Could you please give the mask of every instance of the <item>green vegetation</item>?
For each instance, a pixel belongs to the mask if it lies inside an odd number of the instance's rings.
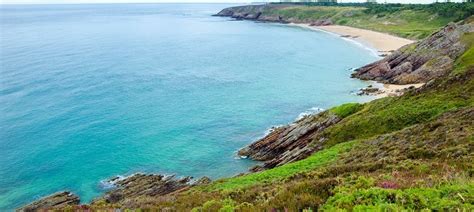
[[[361,177],[351,185],[338,186],[335,190],[335,195],[330,198],[322,208],[324,210],[331,211],[341,209],[360,211],[374,210],[379,211],[384,211],[389,209],[401,211],[411,209],[419,210],[428,209],[441,211],[457,209],[474,210],[474,182],[469,182],[465,183],[461,182],[448,183],[431,188],[426,187],[402,189],[388,189],[376,187],[373,179]]]
[[[338,155],[342,152],[347,151],[355,142],[346,142],[321,151],[307,158],[307,159],[288,164],[268,170],[263,172],[259,172],[235,178],[230,178],[218,181],[207,187],[204,189],[211,190],[223,190],[240,189],[251,186],[256,184],[271,183],[276,181],[283,180],[298,173],[302,173],[310,171],[325,165],[337,159]]]
[[[343,120],[325,129],[322,134],[312,138],[314,143],[324,142],[324,148],[305,159],[268,170],[220,180],[207,185],[197,186],[186,191],[163,197],[139,197],[127,201],[123,207],[141,207],[155,210],[188,211],[315,211],[407,211],[435,210],[474,211],[474,121],[474,34],[470,33],[463,36],[463,42],[467,44],[467,51],[456,60],[452,72],[429,83],[420,90],[410,91],[399,97],[388,97],[363,104],[351,103],[329,109]],[[90,206],[94,209],[112,208],[117,205],[102,204]],[[339,9],[341,13],[352,11],[352,7]]]
[[[338,117],[343,118],[344,118],[362,109],[363,107],[363,105],[358,103],[347,103],[330,109],[331,112],[335,113]]]
[[[390,33],[399,36],[412,39],[420,39],[428,36],[432,33],[450,22],[461,20],[474,14],[474,4],[470,3],[458,4],[452,3],[450,4],[412,5],[394,4],[337,4],[337,6],[317,6],[299,5],[277,8],[272,8],[265,11],[264,14],[277,15],[283,17],[288,20],[304,22],[310,22],[322,19],[331,19],[335,24],[344,25]]]
[[[380,99],[368,104],[360,111],[337,124],[327,129],[325,133],[329,140],[326,144],[330,146],[338,143],[348,141],[355,139],[369,138],[375,135],[393,132],[414,124],[426,122],[439,115],[447,111],[453,110],[462,107],[474,105],[474,96],[465,91],[474,91],[474,81],[464,82],[457,81],[453,82],[458,86],[441,87],[425,92],[421,94],[409,93],[401,97]]]
[[[388,13],[393,13],[401,11],[408,10],[423,12],[428,12],[433,14],[437,14],[441,17],[445,17],[454,18],[453,21],[459,21],[465,19],[474,14],[474,4],[464,3],[465,4],[451,3],[439,3],[435,4],[427,4],[429,5],[421,4],[369,4],[365,7],[369,8],[365,12],[369,14],[376,14],[376,15]]]
[[[469,48],[458,60],[455,65],[454,72],[453,70],[452,74],[459,74],[467,70],[468,70],[469,67],[473,67],[474,65],[474,48]],[[474,33],[470,33],[468,34],[463,36],[462,41],[471,47],[474,46]]]

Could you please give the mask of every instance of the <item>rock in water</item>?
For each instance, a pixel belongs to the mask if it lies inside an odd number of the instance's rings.
[[[467,50],[466,44],[463,43],[462,38],[463,35],[474,32],[474,23],[458,22],[460,23],[452,23],[425,39],[417,43],[406,46],[383,59],[355,70],[351,77],[353,77],[365,80],[373,80],[386,83],[397,84],[403,84],[424,83],[436,78],[442,76],[452,69],[455,59],[461,55]]]
[[[74,206],[79,204],[80,202],[80,198],[74,194],[68,191],[62,191],[64,192],[59,192],[43,198],[39,200],[33,202],[23,207],[18,209],[17,211],[23,211],[27,212],[31,211],[48,210],[54,209],[63,208],[67,206]]]

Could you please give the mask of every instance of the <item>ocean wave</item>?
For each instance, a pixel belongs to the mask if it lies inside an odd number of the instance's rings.
[[[123,180],[134,175],[127,176],[119,175],[115,175],[117,176],[108,179],[102,180],[100,181],[99,186],[101,189],[106,190],[110,190],[116,187],[116,183],[119,181]]]
[[[298,121],[308,116],[320,113],[321,112],[325,110],[322,108],[317,107],[313,107],[299,114],[295,121]]]

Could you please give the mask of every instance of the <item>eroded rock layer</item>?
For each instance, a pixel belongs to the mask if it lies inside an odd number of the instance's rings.
[[[45,211],[63,208],[67,206],[74,206],[79,204],[80,202],[80,198],[74,194],[70,192],[66,191],[62,191],[64,192],[59,192],[45,197],[41,199],[31,203],[17,210],[18,211],[23,211],[27,212],[40,211],[45,210]]]
[[[295,5],[275,4],[266,4],[264,5],[253,5],[239,6],[227,8],[224,9],[214,16],[231,17],[240,20],[250,20],[268,22],[291,23],[308,23],[313,26],[323,26],[332,24],[332,19],[321,19],[317,20],[311,19],[301,19],[294,17],[285,17],[275,14],[271,13],[270,11],[284,8],[293,6]]]
[[[462,22],[458,23],[451,23],[429,37],[417,43],[406,46],[381,60],[362,67],[356,70],[352,75],[353,77],[365,80],[373,80],[385,83],[399,84],[423,83],[441,76],[453,68],[455,59],[464,53],[467,49],[467,44],[461,39],[465,34],[474,32],[474,23],[469,23]]]
[[[130,199],[135,197],[146,196],[150,197],[157,196],[165,195],[179,190],[183,190],[189,188],[190,186],[191,177],[187,177],[179,179],[177,179],[172,176],[168,176],[152,174],[137,174],[121,180],[115,181],[113,178],[112,180],[116,186],[116,188],[108,192],[104,195],[93,202],[96,203],[105,201],[107,203],[117,203],[122,201],[125,199]]]
[[[342,119],[329,111],[326,111],[321,113],[307,116],[292,124],[276,128],[270,133],[263,138],[242,149],[237,153],[241,156],[248,157],[254,160],[265,161],[265,162],[262,166],[254,167],[251,171],[259,171],[265,169],[271,168],[302,159],[308,156],[322,146],[320,145],[307,145],[314,140],[313,139],[317,138],[322,131],[328,127],[338,122]]]

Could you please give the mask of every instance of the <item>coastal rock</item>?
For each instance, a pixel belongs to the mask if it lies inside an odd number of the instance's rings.
[[[194,181],[193,185],[206,185],[212,182],[213,181],[209,178],[205,176],[199,179],[195,182]]]
[[[365,80],[373,80],[385,83],[398,84],[424,83],[443,75],[453,68],[455,59],[461,55],[466,51],[466,46],[461,39],[464,34],[474,32],[474,23],[468,23],[460,22],[450,24],[420,42],[406,46],[383,59],[355,70],[351,77],[353,77]]]
[[[63,208],[67,206],[74,206],[79,204],[80,202],[80,198],[74,194],[68,191],[62,191],[64,192],[59,192],[45,197],[31,203],[21,208],[17,209],[17,211],[31,212],[35,211],[44,210],[49,210]]]
[[[189,188],[191,186],[189,183],[192,177],[187,177],[179,179],[174,178],[174,176],[168,176],[152,174],[142,174],[138,173],[124,179],[119,180],[113,179],[116,186],[116,188],[108,192],[101,197],[93,201],[93,203],[105,202],[108,203],[118,203],[124,200],[139,197],[146,196],[148,197],[161,196]]]
[[[237,153],[241,156],[248,157],[254,160],[265,161],[264,165],[253,167],[250,171],[262,171],[260,170],[271,168],[302,159],[308,156],[315,151],[322,147],[319,145],[309,145],[314,139],[318,137],[323,130],[341,120],[338,116],[328,111],[317,114],[307,116],[299,120],[292,124],[273,129],[269,134],[246,147],[242,149]]]
[[[297,18],[288,18],[273,14],[269,12],[276,9],[280,9],[288,7],[295,6],[290,4],[265,4],[261,5],[254,5],[238,6],[234,7],[226,8],[213,16],[229,17],[234,18],[238,20],[250,20],[266,22],[291,23],[311,23],[312,26],[324,26],[333,24],[332,20],[328,19],[314,20],[310,19],[306,20],[301,20]]]
[[[310,23],[310,26],[324,26],[331,25],[333,24],[332,20],[328,19],[320,19],[322,20],[317,20]]]
[[[358,93],[356,94],[360,96],[365,95],[378,95],[383,93],[385,92],[381,90],[381,89],[370,86],[366,87],[368,88],[364,88],[360,89]]]

